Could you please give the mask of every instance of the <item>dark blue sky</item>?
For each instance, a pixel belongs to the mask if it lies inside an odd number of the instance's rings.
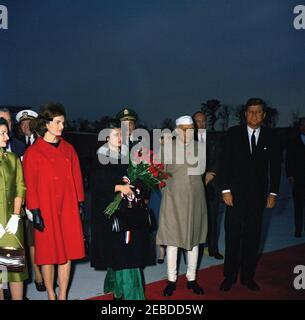
[[[279,125],[288,125],[291,121],[291,112],[298,110],[305,115],[305,30],[296,31],[293,27],[293,7],[303,1],[283,0],[152,0],[148,1],[142,0],[0,0],[0,4],[6,5],[9,13],[9,30],[0,30],[0,104],[39,106],[48,101],[60,101],[65,105],[70,119],[81,118],[97,119],[104,115],[114,115],[122,106],[129,106],[136,110],[142,119],[152,124],[157,124],[166,117],[174,118],[182,114],[192,113],[207,99],[216,98],[227,104],[242,104],[250,96],[261,96],[277,107],[281,114]]]

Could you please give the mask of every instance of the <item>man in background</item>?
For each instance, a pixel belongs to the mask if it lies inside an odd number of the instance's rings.
[[[297,134],[291,140],[288,144],[287,148],[286,159],[286,172],[288,179],[292,186],[293,197],[294,203],[295,227],[295,237],[301,237],[302,233],[302,229],[305,228],[303,223],[304,219],[305,207],[305,117],[299,119],[298,130]]]
[[[207,238],[209,255],[217,259],[223,259],[223,256],[219,252],[218,244],[219,230],[219,207],[220,201],[219,178],[219,168],[221,152],[221,148],[219,140],[215,135],[213,137],[206,129],[206,125],[207,119],[205,114],[201,111],[198,111],[192,116],[196,127],[195,139],[204,144],[206,149],[206,171],[204,177],[204,181],[206,188],[208,219],[208,233]]]

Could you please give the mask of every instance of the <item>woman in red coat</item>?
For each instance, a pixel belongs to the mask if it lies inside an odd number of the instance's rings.
[[[26,198],[27,207],[32,211],[35,231],[35,261],[37,265],[41,265],[43,277],[47,289],[49,301],[56,299],[54,288],[54,265],[58,265],[58,283],[59,287],[58,300],[65,300],[70,276],[71,260],[84,258],[84,248],[82,226],[78,207],[84,202],[84,195],[82,177],[78,157],[72,145],[60,137],[64,128],[65,112],[61,105],[53,104],[47,104],[42,108],[36,123],[36,131],[39,137],[34,144],[27,149],[23,159],[24,175],[27,189]]]

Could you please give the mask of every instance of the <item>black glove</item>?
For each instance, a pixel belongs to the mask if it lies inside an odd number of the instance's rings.
[[[85,202],[79,202],[79,211],[82,224],[83,231],[84,233],[85,231],[85,218],[86,214],[85,209]],[[85,253],[86,257],[89,257],[89,242],[86,237],[85,234],[85,232],[83,237],[84,243]]]
[[[85,203],[83,202],[79,202],[79,211],[82,222],[83,224],[85,220],[85,213],[86,215],[85,210]]]
[[[43,231],[45,227],[41,213],[39,208],[31,210],[31,211],[33,215],[33,224],[34,228],[41,232]]]

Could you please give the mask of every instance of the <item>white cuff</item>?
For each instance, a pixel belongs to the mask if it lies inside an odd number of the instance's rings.
[[[227,190],[222,190],[222,193],[228,193],[232,191],[229,189],[225,189]]]

